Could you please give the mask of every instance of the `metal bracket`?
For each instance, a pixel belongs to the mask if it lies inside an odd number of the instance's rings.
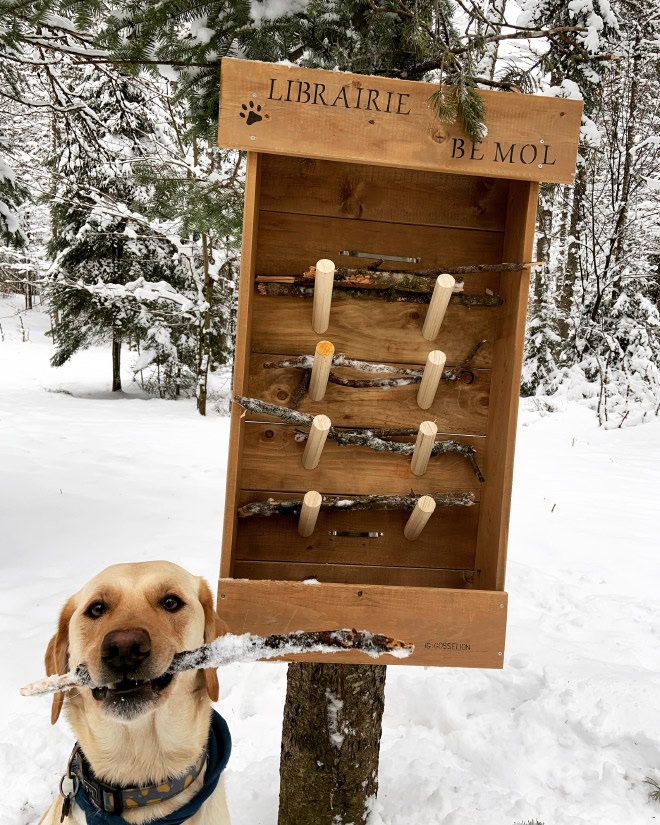
[[[369,531],[338,531],[329,531],[329,535],[333,536],[342,537],[374,538],[378,538],[383,537],[384,533],[383,532]]]

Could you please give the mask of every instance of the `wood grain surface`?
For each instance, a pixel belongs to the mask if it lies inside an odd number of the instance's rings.
[[[473,492],[477,502],[480,497],[480,485],[469,462],[460,454],[450,453],[432,457],[425,475],[417,478],[411,471],[409,456],[377,452],[366,447],[340,446],[330,440],[326,442],[319,466],[313,470],[306,470],[302,465],[304,443],[296,440],[296,427],[289,425],[252,423],[247,422],[244,427],[241,485],[246,490],[273,490],[297,492],[302,494],[311,489],[324,493],[346,495],[393,494],[406,495],[412,492],[420,495],[437,492]],[[459,436],[455,439],[473,445],[477,452],[477,460],[484,475],[488,479],[488,467],[484,460],[485,439]],[[415,443],[413,438],[405,440]]]
[[[356,564],[402,567],[419,567],[441,569],[473,570],[479,512],[479,504],[470,507],[436,508],[424,530],[415,541],[405,540],[403,531],[410,515],[410,511],[361,511],[355,512],[323,511],[319,513],[313,534],[305,538],[297,534],[297,516],[239,518],[235,558],[244,561],[283,561],[313,563]],[[240,495],[239,506],[269,498],[302,499],[302,494],[273,491],[257,493],[243,489]],[[377,538],[331,535],[332,531],[383,533]]]
[[[486,341],[470,365],[476,368],[489,368],[492,361],[492,344],[498,314],[503,307],[466,307],[450,304],[441,330],[435,342],[426,341],[420,333],[428,306],[406,303],[391,303],[376,301],[333,301],[328,330],[320,337],[311,328],[312,302],[292,297],[271,297],[255,293],[253,301],[252,353],[313,354],[321,337],[332,342],[336,353],[342,353],[349,357],[380,363],[399,363],[424,367],[428,352],[439,349],[447,355],[447,369],[461,362],[479,341]]]
[[[457,588],[466,587],[473,582],[474,576],[473,571],[463,571],[447,569],[394,567],[358,564],[353,565],[328,563],[271,561],[246,561],[235,559],[233,569],[234,578],[291,581],[301,582],[306,579],[316,579],[320,582],[354,584],[372,584],[379,585],[440,588]]]
[[[250,151],[247,158],[243,223],[242,247],[236,341],[234,359],[233,393],[242,394],[248,380],[251,344],[254,282],[258,226],[258,211],[261,176],[261,155]],[[232,562],[231,556],[236,534],[236,503],[240,485],[244,422],[241,408],[232,403],[226,484],[220,576],[228,575]]]
[[[515,179],[571,183],[574,177],[582,109],[582,101],[477,90],[485,105],[488,136],[473,146],[459,122],[442,122],[428,104],[435,87],[423,83],[226,58],[222,59],[219,128],[219,146],[270,153],[339,160],[377,165]]]
[[[503,231],[505,223],[508,181],[488,178],[364,165],[278,155],[263,155],[261,207],[266,210],[361,220]]]
[[[504,306],[498,320],[491,383],[491,406],[488,424],[488,457],[489,475],[483,490],[484,497],[480,517],[476,570],[478,588],[504,590],[516,435],[525,329],[531,270],[527,269],[520,273],[506,273],[503,277]],[[511,184],[507,217],[506,252],[511,255],[522,256],[519,260],[530,260],[524,256],[531,253],[533,246],[539,184],[516,182]]]
[[[465,589],[439,589],[423,587],[334,584],[307,585],[296,581],[244,581],[220,579],[218,589],[218,613],[226,631],[238,634],[248,632],[263,635],[301,630],[314,631],[348,627],[382,633],[416,645],[413,654],[403,660],[387,655],[378,660],[383,664],[499,668],[503,665],[508,594]],[[375,663],[366,654],[345,652],[331,655],[305,654],[285,658],[292,660]]]
[[[259,235],[256,262],[256,270],[259,275],[281,275],[302,274],[321,257],[332,260],[337,267],[363,267],[382,254],[408,258],[419,258],[419,263],[388,262],[388,268],[404,271],[431,269],[441,266],[459,266],[502,263],[503,232],[489,231],[346,219],[261,210],[259,218]],[[458,277],[464,281],[464,291],[471,294],[484,293],[488,288],[497,294],[499,287],[499,273],[477,273]],[[374,259],[341,255],[340,251],[359,251],[373,255]]]
[[[474,370],[474,383],[468,384],[459,381],[441,380],[432,406],[426,410],[419,408],[416,401],[419,384],[412,384],[391,389],[375,388],[357,388],[328,383],[324,397],[319,402],[312,402],[307,392],[297,407],[298,411],[314,415],[322,413],[330,418],[334,427],[356,427],[360,428],[379,427],[418,427],[422,421],[433,420],[441,431],[485,436],[487,420],[490,378],[490,370]],[[262,364],[280,360],[282,356],[253,354],[251,358],[247,395],[280,406],[288,406],[303,376],[302,370],[288,368],[264,369]],[[379,378],[381,375],[371,375],[344,367],[332,368],[338,376],[360,378]],[[247,412],[246,419],[263,421],[276,420],[268,416]]]

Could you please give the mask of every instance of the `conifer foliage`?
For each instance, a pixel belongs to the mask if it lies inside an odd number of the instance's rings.
[[[145,387],[167,397],[196,392],[201,413],[205,412],[208,369],[227,362],[235,270],[228,255],[237,244],[239,183],[229,199],[216,191],[223,188],[211,178],[216,152],[207,152],[211,163],[204,164],[184,134],[165,84],[128,76],[115,68],[71,67],[69,81],[73,95],[85,105],[66,116],[51,162],[54,177],[53,216],[57,231],[49,247],[54,260],[49,275],[48,297],[60,320],[52,332],[56,346],[53,365],[61,365],[80,349],[103,340],[112,342],[114,390],[121,389],[119,361],[122,343],[138,351],[136,365]],[[188,203],[191,189],[203,189]],[[224,234],[222,246],[214,240]],[[214,176],[222,183],[221,169]]]
[[[539,212],[537,258],[546,262],[535,273],[522,389],[525,394],[562,394],[591,404],[607,427],[644,420],[659,411],[657,233],[653,223],[660,199],[658,121],[658,24],[652,0],[523,0],[515,6],[505,0],[252,0],[165,0],[156,4],[105,0],[0,0],[0,99],[51,113],[52,133],[51,185],[34,186],[18,174],[8,155],[13,146],[0,131],[0,244],[26,242],[19,218],[26,198],[44,198],[53,209],[51,295],[62,326],[54,329],[58,362],[94,340],[120,340],[136,349],[141,380],[160,394],[196,393],[200,413],[206,410],[209,372],[230,360],[243,173],[240,155],[215,149],[220,61],[224,55],[428,81],[429,102],[441,119],[459,119],[475,140],[484,135],[484,113],[476,88],[514,89],[584,99],[585,110],[575,186],[543,186]]]
[[[58,230],[49,247],[54,258],[47,295],[60,320],[52,332],[56,348],[52,362],[56,367],[66,362],[77,350],[106,339],[112,340],[113,370],[113,390],[121,389],[119,360],[122,342],[135,345],[156,339],[167,353],[167,344],[159,328],[157,301],[140,301],[140,291],[148,282],[182,286],[185,280],[176,259],[176,247],[154,232],[143,217],[151,192],[137,183],[131,166],[148,152],[153,132],[147,99],[138,85],[114,71],[99,72],[92,66],[72,67],[69,80],[73,94],[85,105],[68,115],[60,131],[61,138],[50,160],[56,183],[52,209]]]

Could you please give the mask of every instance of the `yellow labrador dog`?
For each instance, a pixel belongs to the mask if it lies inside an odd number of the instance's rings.
[[[161,561],[110,566],[94,578],[66,602],[59,619],[58,631],[49,643],[45,659],[47,674],[68,672],[84,662],[94,682],[108,687],[80,689],[54,695],[51,718],[54,725],[63,709],[78,741],[67,770],[69,776],[60,795],[42,818],[40,825],[59,825],[63,812],[66,825],[115,823],[119,816],[131,824],[163,819],[193,825],[230,825],[222,776],[216,777],[225,765],[231,745],[224,721],[210,706],[219,696],[216,670],[199,670],[164,676],[175,653],[199,647],[218,636],[212,597],[206,582],[172,563]],[[183,821],[179,816],[196,809]]]

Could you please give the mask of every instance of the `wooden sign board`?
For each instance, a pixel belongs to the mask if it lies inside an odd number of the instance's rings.
[[[224,58],[222,62],[219,145],[281,155],[340,160],[393,167],[515,179],[568,183],[574,180],[582,101],[487,91],[479,91],[485,104],[488,133],[482,142],[472,143],[459,124],[439,121],[428,102],[436,87],[431,84]]]
[[[415,643],[415,653],[404,661],[385,655],[382,663],[475,667],[502,667],[507,605],[504,581],[517,413],[530,268],[500,272],[498,264],[531,262],[539,179],[569,181],[573,175],[581,104],[530,96],[485,93],[489,136],[473,160],[452,150],[453,140],[468,140],[458,126],[439,123],[427,107],[430,84],[402,82],[223,59],[220,143],[248,150],[242,258],[233,394],[258,400],[256,412],[233,403],[218,610],[228,632],[280,633],[352,627],[383,633]],[[487,270],[460,275],[436,340],[427,341],[422,334],[430,293],[348,288],[335,280],[327,329],[320,335],[312,328],[314,277],[310,267],[320,259],[333,260],[350,280],[356,270],[388,256],[378,271],[412,272],[488,264]],[[472,459],[457,451],[432,456],[423,475],[413,474],[410,455],[327,440],[316,468],[303,466],[308,428],[281,421],[278,407],[330,418],[335,436],[378,428],[408,430],[391,441],[412,444],[422,421],[436,422],[436,441],[451,441],[472,451]],[[396,382],[385,389],[364,384],[364,366],[337,365],[336,354],[393,370],[423,370],[428,354],[436,349],[446,353],[445,373],[459,380],[442,380],[428,410],[417,404],[418,383]],[[335,505],[360,496],[445,496],[472,496],[473,506],[438,506],[415,541],[403,535],[411,513],[405,509],[355,511]],[[335,345],[334,377],[320,401],[313,401],[294,359],[312,355],[324,338]],[[506,141],[517,146],[550,146],[544,168],[516,160],[503,164],[491,154]],[[310,536],[300,535],[297,516],[305,493],[317,490],[334,509],[321,509]],[[292,502],[293,514],[245,516],[268,500]],[[321,661],[372,662],[365,654],[292,657]],[[441,141],[428,138],[434,130],[447,136]],[[460,365],[481,344],[467,368]]]

